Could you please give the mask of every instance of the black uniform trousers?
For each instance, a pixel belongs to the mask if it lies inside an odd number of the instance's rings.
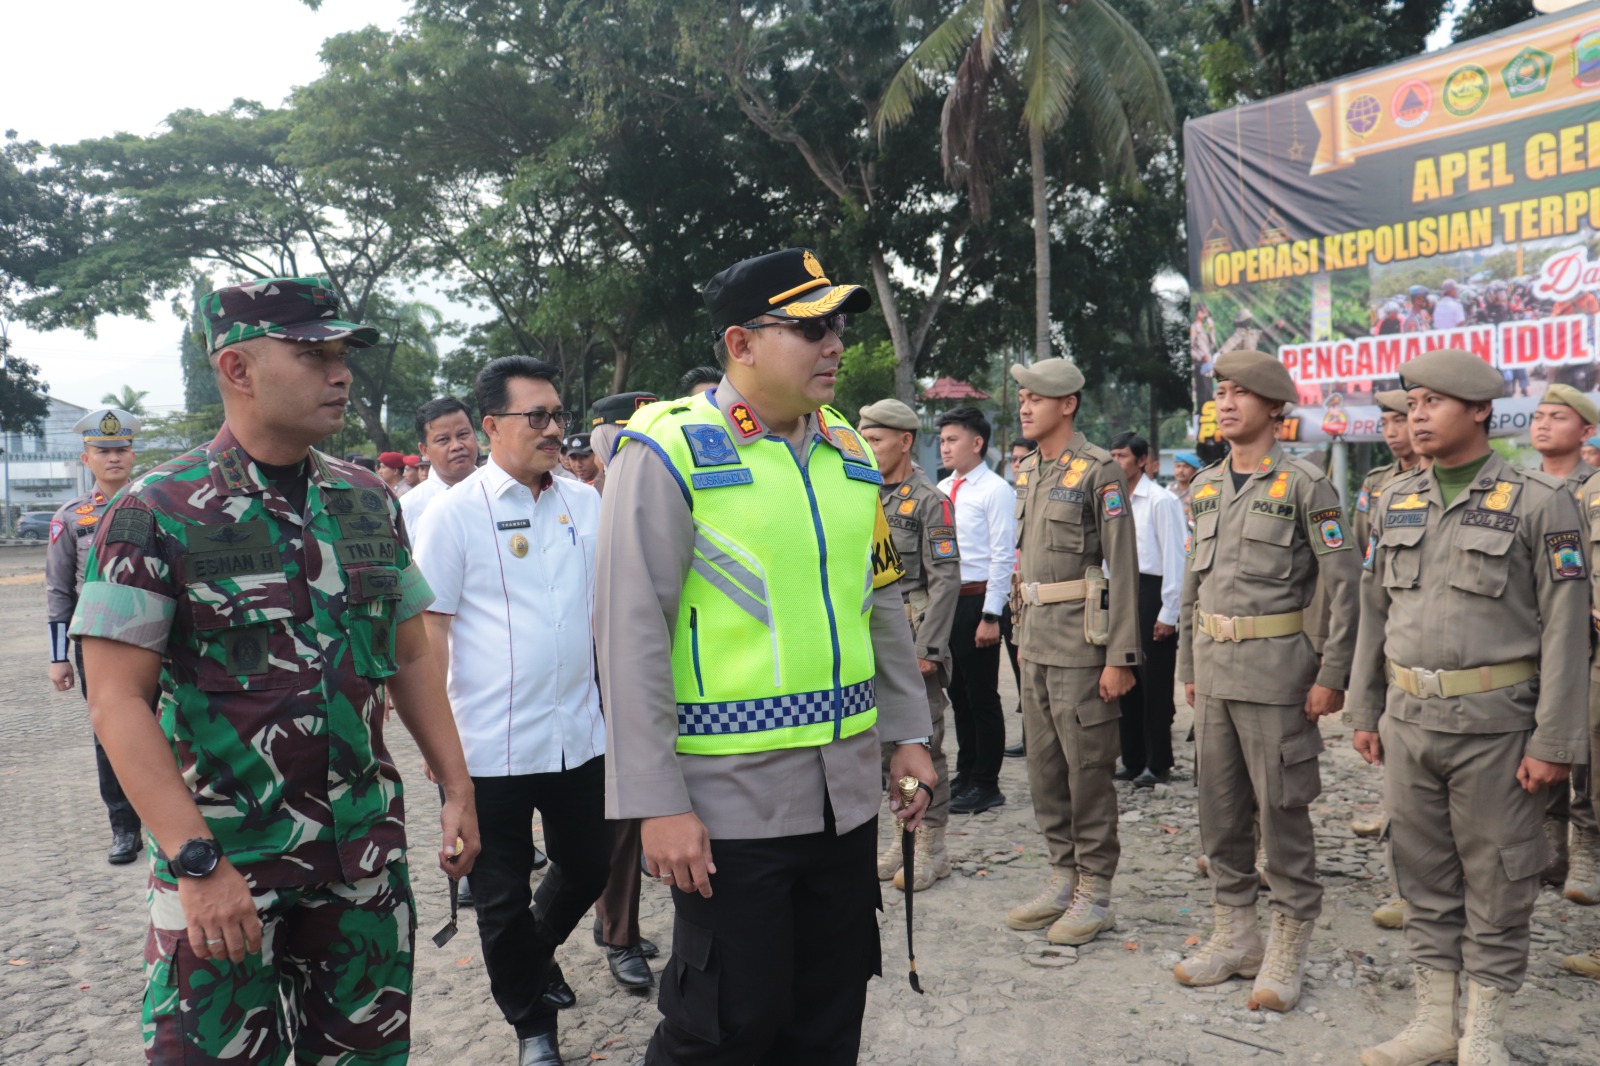
[[[659,1004],[663,1016],[647,1050],[645,1066],[853,1066],[858,1057],[868,980],[882,971],[877,913],[882,903],[875,872],[876,820],[837,836],[830,805],[821,833],[768,839],[713,839],[712,898],[672,890],[675,913],[672,955],[661,978]]]
[[[1136,684],[1121,700],[1120,728],[1123,766],[1134,773],[1147,769],[1155,775],[1168,774],[1174,763],[1171,729],[1175,713],[1174,684],[1178,640],[1176,633],[1162,641],[1155,641],[1153,631],[1161,606],[1161,576],[1140,573],[1139,577],[1138,608],[1143,665],[1136,669]]]
[[[604,759],[602,755],[574,768],[551,773],[472,778],[482,848],[470,875],[491,995],[520,1038],[555,1030],[557,1010],[543,1001],[555,953],[607,886],[611,848],[611,828],[604,815]],[[550,863],[535,894],[530,887],[534,857],[532,819],[536,810],[541,816]]]
[[[107,756],[97,736],[91,733],[94,745],[100,796],[107,810],[111,828],[114,833],[125,831],[139,834],[142,827],[141,819],[124,793]],[[81,643],[74,641],[74,654],[81,692],[87,702],[87,679],[84,671]]]
[[[975,637],[983,609],[984,594],[960,595],[954,614],[949,645],[952,657],[952,673],[948,692],[954,717],[958,751],[956,762],[956,777],[965,784],[997,789],[1005,742],[1005,728],[998,687],[1000,643],[981,648],[975,646]]]

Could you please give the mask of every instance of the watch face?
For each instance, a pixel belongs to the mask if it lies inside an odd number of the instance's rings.
[[[213,871],[220,862],[221,851],[214,840],[195,839],[188,842],[180,849],[176,860],[183,873],[192,877],[204,877]]]

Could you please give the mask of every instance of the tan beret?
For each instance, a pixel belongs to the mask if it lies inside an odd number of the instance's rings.
[[[1567,406],[1574,410],[1587,425],[1600,425],[1600,411],[1587,396],[1572,386],[1558,383],[1549,385],[1540,400],[1541,404],[1557,404]]]
[[[902,432],[916,432],[920,427],[920,420],[914,411],[899,399],[887,398],[859,408],[859,428],[865,428],[870,425],[877,425]]]
[[[1290,374],[1276,358],[1265,352],[1249,350],[1237,350],[1220,355],[1214,362],[1214,375],[1217,380],[1228,380],[1256,395],[1271,401],[1294,403],[1298,401],[1298,392]]]
[[[1376,404],[1383,412],[1397,414],[1403,416],[1409,416],[1406,390],[1396,389],[1375,392],[1373,397]]]
[[[1085,377],[1079,368],[1070,360],[1063,358],[1051,358],[1026,366],[1014,363],[1010,368],[1010,374],[1019,385],[1038,395],[1048,397],[1067,397],[1081,392],[1085,384]]]
[[[1422,387],[1469,402],[1491,401],[1503,397],[1504,381],[1500,372],[1472,352],[1459,349],[1438,349],[1420,355],[1401,365],[1400,370],[1403,385],[1407,390]]]

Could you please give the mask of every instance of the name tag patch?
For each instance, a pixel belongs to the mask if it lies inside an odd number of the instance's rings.
[[[1484,510],[1468,509],[1463,514],[1461,522],[1462,526],[1473,526],[1514,533],[1520,525],[1520,518],[1513,515]]]
[[[916,534],[921,534],[921,524],[916,519],[906,517],[896,514],[890,514],[885,517],[891,528],[904,530]]]
[[[1049,490],[1048,497],[1050,501],[1072,504],[1081,504],[1085,502],[1085,493],[1081,490],[1057,487]]]
[[[334,547],[336,556],[341,564],[347,567],[368,564],[390,564],[396,562],[398,551],[397,541],[385,539],[362,539],[360,540],[342,540],[335,542]]]
[[[1427,511],[1397,511],[1391,509],[1385,513],[1384,528],[1423,526],[1427,524]]]
[[[250,574],[275,573],[281,570],[281,559],[275,547],[238,551],[192,552],[185,555],[183,565],[186,584]]]
[[[524,518],[497,522],[496,525],[497,530],[507,530],[531,528],[531,520]]]
[[[1220,498],[1214,495],[1203,497],[1191,498],[1191,515],[1196,517],[1219,510],[1220,504]]]
[[[691,479],[695,489],[710,489],[753,483],[753,474],[747,467],[733,470],[698,473],[692,474]]]
[[[882,485],[882,478],[880,473],[869,466],[859,466],[848,460],[842,468],[845,475],[849,478],[877,485]]]
[[[1266,498],[1259,498],[1252,501],[1250,510],[1252,514],[1259,514],[1280,519],[1291,520],[1295,518],[1297,508],[1295,504],[1279,502],[1275,500]]]

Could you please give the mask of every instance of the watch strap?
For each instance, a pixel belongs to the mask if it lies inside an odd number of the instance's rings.
[[[51,664],[69,662],[69,623],[65,621],[52,621],[48,622]]]

